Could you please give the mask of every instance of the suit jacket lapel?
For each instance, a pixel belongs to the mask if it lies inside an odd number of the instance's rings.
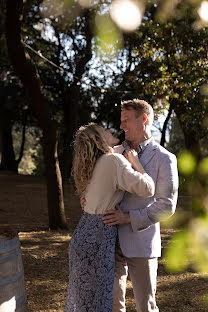
[[[153,138],[148,145],[147,145],[142,154],[140,158],[141,163],[144,168],[150,161],[155,154],[156,151],[158,147],[157,146],[157,145]]]

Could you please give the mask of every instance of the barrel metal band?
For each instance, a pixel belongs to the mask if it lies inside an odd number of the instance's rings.
[[[15,258],[19,258],[17,257],[21,256],[21,252],[19,249],[18,251],[10,255],[4,257],[0,257],[0,264],[6,262],[7,262]]]
[[[0,286],[6,285],[11,283],[15,282],[23,276],[24,276],[24,272],[22,269],[22,271],[14,275],[0,280]]]
[[[11,251],[20,247],[20,242],[18,236],[16,237],[11,240],[0,242],[0,254],[4,254],[3,253]]]

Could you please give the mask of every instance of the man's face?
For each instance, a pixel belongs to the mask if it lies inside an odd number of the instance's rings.
[[[125,109],[121,111],[121,120],[120,129],[124,129],[123,130],[125,133],[125,139],[130,142],[137,142],[143,135],[143,113],[141,116],[137,117],[134,109],[131,109],[127,110]]]

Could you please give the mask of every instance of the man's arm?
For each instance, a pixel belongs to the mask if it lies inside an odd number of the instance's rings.
[[[117,210],[110,210],[106,212],[105,211],[105,215],[102,219],[104,223],[110,226],[116,225],[119,224],[130,224],[131,222],[130,218],[130,214],[128,213],[123,213],[118,204],[117,206],[116,204],[115,209]]]
[[[173,215],[175,211],[177,202],[178,192],[178,178],[177,161],[175,155],[164,155],[159,168],[156,184],[155,195],[155,201],[151,204],[143,209],[131,210],[129,214],[133,231],[136,232],[145,229],[151,225],[158,222],[162,221]]]
[[[165,156],[160,166],[156,183],[155,198],[155,202],[146,207],[142,209],[138,209],[132,210],[128,213],[123,213],[119,207],[114,211],[108,211],[103,219],[104,223],[109,225],[122,224],[131,224],[132,228],[134,232],[146,229],[151,225],[158,222],[163,220],[171,216],[175,212],[177,200],[178,188],[178,180],[177,161],[175,155],[165,155]]]

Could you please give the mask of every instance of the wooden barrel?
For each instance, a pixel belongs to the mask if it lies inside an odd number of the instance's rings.
[[[22,261],[22,256],[20,247],[20,243],[18,235],[17,235],[11,239],[8,235],[0,234],[0,312],[26,312],[26,294],[24,278],[24,273]]]

